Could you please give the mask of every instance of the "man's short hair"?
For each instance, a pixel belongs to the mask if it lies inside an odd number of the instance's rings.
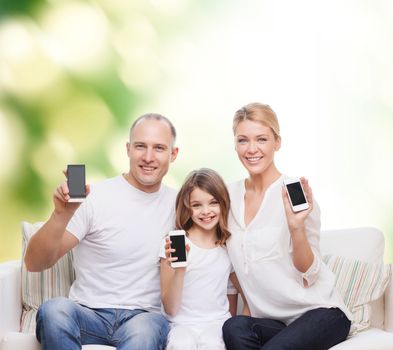
[[[143,120],[151,120],[164,121],[170,128],[171,134],[173,138],[173,143],[172,148],[175,144],[176,140],[176,130],[174,126],[170,120],[164,116],[160,114],[156,113],[147,113],[138,117],[133,123],[130,129],[129,136],[130,141],[131,139],[131,134],[137,123]]]

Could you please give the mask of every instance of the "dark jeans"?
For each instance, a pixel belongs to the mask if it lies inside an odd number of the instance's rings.
[[[263,318],[257,318],[245,316],[236,316],[229,319],[223,324],[223,337],[227,350],[244,350],[248,349],[279,350],[321,350],[328,349],[345,340],[348,335],[351,323],[343,312],[337,308],[319,308],[307,312],[303,315],[287,326],[283,322],[275,320]]]

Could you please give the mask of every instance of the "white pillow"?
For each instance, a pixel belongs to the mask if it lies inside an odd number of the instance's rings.
[[[335,285],[347,306],[352,313],[354,318],[354,325],[356,331],[364,330],[370,326],[370,307],[369,303],[376,300],[382,296],[389,282],[392,272],[392,266],[381,263],[369,263],[357,260],[345,258],[340,256],[331,255],[327,255],[322,258],[325,263],[336,275],[336,281]]]
[[[75,278],[73,266],[73,259],[72,250],[65,255],[52,267],[42,272],[28,272],[25,265],[26,264],[22,263],[22,274],[21,278],[22,290],[22,304],[23,310],[21,322],[21,332],[35,332],[36,314],[39,307],[44,301],[52,298],[61,296],[68,297],[70,287]],[[44,224],[41,222],[31,224],[27,222],[22,222],[22,235],[23,239],[22,246],[22,261],[24,257],[27,245],[29,240],[39,229]]]

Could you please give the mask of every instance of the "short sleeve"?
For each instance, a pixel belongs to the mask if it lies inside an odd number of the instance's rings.
[[[238,294],[238,292],[236,288],[230,279],[229,277],[228,279],[227,294],[229,295]]]
[[[88,234],[92,231],[92,225],[94,214],[92,203],[88,196],[75,212],[73,216],[65,229],[76,237],[80,241]]]
[[[159,257],[165,259],[166,259],[165,250],[166,236],[162,241],[162,242],[160,246],[159,253]]]

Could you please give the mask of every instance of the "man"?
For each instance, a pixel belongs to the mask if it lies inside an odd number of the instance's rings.
[[[132,125],[127,150],[130,165],[128,173],[101,182],[87,189],[89,194],[84,203],[69,203],[68,185],[64,183],[56,189],[53,198],[55,208],[50,218],[30,240],[25,257],[26,268],[31,271],[41,271],[49,267],[70,250],[74,249],[76,279],[71,287],[69,298],[55,298],[44,303],[40,308],[37,315],[36,335],[43,349],[69,350],[80,349],[83,344],[98,344],[114,346],[118,349],[161,349],[165,348],[169,325],[160,312],[159,264],[158,251],[164,235],[174,227],[174,207],[176,192],[161,183],[171,164],[176,158],[179,149],[175,146],[176,130],[168,119],[158,114],[147,114],[138,118]]]

